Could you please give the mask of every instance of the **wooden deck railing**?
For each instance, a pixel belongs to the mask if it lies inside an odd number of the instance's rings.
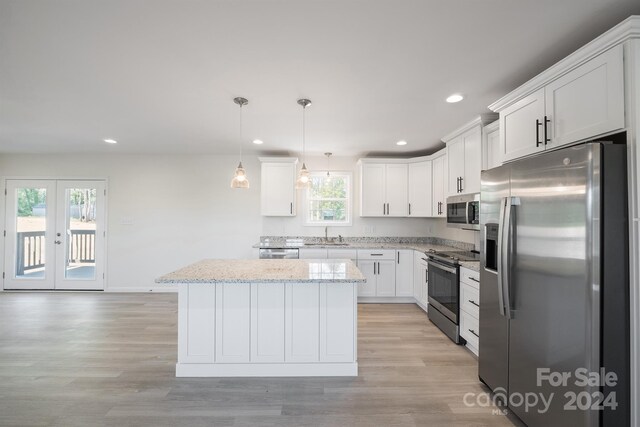
[[[31,270],[44,267],[45,259],[45,231],[31,231],[29,232],[17,232],[17,241],[16,274],[19,276]],[[76,263],[95,263],[95,230],[71,230],[68,245],[68,261]]]

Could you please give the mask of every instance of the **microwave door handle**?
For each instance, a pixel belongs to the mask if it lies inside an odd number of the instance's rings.
[[[503,286],[504,282],[503,273],[504,268],[503,261],[503,257],[504,247],[503,249],[504,231],[505,208],[507,201],[507,197],[501,199],[500,204],[498,234],[498,243],[497,266],[498,303],[499,307],[499,311],[502,316],[505,316],[504,298],[504,293]]]

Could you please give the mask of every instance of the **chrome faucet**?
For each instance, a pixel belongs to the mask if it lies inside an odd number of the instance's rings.
[[[325,241],[328,242],[328,226],[325,226]]]

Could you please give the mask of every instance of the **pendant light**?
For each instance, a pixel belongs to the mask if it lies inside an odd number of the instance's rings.
[[[331,152],[327,152],[323,154],[327,157],[327,171],[326,176],[328,180],[331,180],[330,169],[330,157],[332,154]]]
[[[242,164],[242,123],[242,107],[248,104],[248,100],[241,97],[237,97],[232,101],[240,107],[240,160],[238,166],[235,171],[235,175],[231,182],[231,188],[244,188],[248,189],[250,186],[249,182]]]
[[[305,162],[305,112],[307,106],[311,105],[311,101],[308,99],[300,99],[296,102],[303,107],[302,125],[303,135],[302,142],[303,140],[302,161],[302,167],[298,175],[295,186],[296,189],[307,189],[310,185],[310,181],[309,172],[307,169]]]

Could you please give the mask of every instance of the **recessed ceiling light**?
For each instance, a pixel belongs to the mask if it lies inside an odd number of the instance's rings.
[[[258,139],[257,139],[253,140],[253,142],[254,144],[259,145],[263,144],[263,141]]]
[[[453,94],[446,98],[446,102],[451,103],[456,103],[462,101],[464,98],[464,96],[460,94]]]
[[[398,141],[396,144],[396,145],[401,146],[407,145],[407,142],[404,140],[400,140],[402,141]]]
[[[116,144],[117,142],[116,140],[112,139],[104,139],[103,141],[106,143],[112,144]]]

